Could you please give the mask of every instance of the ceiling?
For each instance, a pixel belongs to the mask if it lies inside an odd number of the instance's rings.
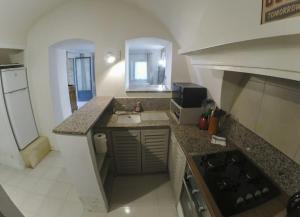
[[[224,2],[205,0],[114,0],[117,1],[124,1],[130,4],[135,5],[147,11],[163,23],[173,36],[180,47],[184,49],[212,47],[218,45],[248,40],[273,36],[299,33],[299,19],[294,18],[271,25],[260,25],[261,13],[261,0],[249,1],[231,0],[229,4]],[[71,0],[1,0],[0,11],[0,48],[3,41],[8,41],[8,43],[16,43],[26,44],[26,40],[27,32],[30,28],[40,17],[59,5]],[[277,28],[284,26],[290,28]],[[103,0],[94,0],[98,2]],[[88,0],[79,0],[82,1],[90,1]],[[247,10],[242,9],[247,8]]]
[[[0,47],[21,48],[25,48],[27,32],[38,19],[49,11],[68,1],[73,1],[71,0],[1,0],[0,11],[0,32]],[[155,16],[169,28],[172,34],[176,37],[178,34],[177,27],[182,25],[187,20],[185,15],[180,17],[179,14],[184,13],[188,10],[192,16],[194,13],[190,4],[186,4],[181,0],[119,0],[124,1],[137,6],[146,10]],[[195,0],[187,0],[191,3],[198,2]],[[3,42],[7,42],[7,46],[3,46]],[[8,46],[13,44],[17,46]],[[184,20],[180,20],[183,16]],[[81,0],[86,1],[88,0]]]
[[[0,45],[2,45],[4,40],[10,43],[22,44],[26,39],[27,32],[30,27],[37,21],[39,17],[61,4],[70,0],[1,0],[0,7]]]

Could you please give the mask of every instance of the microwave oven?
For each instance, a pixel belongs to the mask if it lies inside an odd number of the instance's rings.
[[[188,108],[201,107],[203,101],[207,99],[207,90],[206,88],[196,84],[190,83],[178,83],[174,82],[172,86],[172,99],[180,106],[184,108]]]

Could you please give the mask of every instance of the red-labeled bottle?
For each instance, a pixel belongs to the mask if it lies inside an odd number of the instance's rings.
[[[198,125],[201,130],[207,130],[208,128],[208,123],[207,118],[203,115],[202,115],[199,120]]]

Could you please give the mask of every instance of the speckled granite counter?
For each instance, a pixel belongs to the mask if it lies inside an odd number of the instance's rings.
[[[114,129],[119,128],[154,128],[169,127],[185,153],[188,154],[204,154],[217,152],[236,149],[235,145],[230,144],[225,147],[220,146],[211,144],[209,136],[206,131],[199,130],[196,126],[190,125],[178,125],[172,117],[168,111],[164,111],[169,115],[169,120],[159,121],[141,121],[141,123],[135,124],[123,124],[117,123],[117,115],[106,114],[101,118],[95,126],[100,132],[104,128],[110,128]]]
[[[300,166],[272,146],[261,138],[239,124],[233,121],[229,121],[225,131],[225,135],[228,139],[228,143],[227,147],[211,144],[209,136],[206,131],[199,130],[196,126],[190,125],[178,125],[172,118],[168,112],[167,113],[171,119],[168,121],[143,121],[139,124],[117,124],[116,121],[117,117],[113,115],[106,115],[94,126],[100,130],[103,128],[147,128],[170,127],[175,137],[186,154],[205,154],[231,150],[235,149],[239,149],[267,174],[290,196],[300,190]],[[240,137],[244,138],[243,141],[239,141]]]
[[[111,103],[113,99],[113,97],[108,97],[102,96],[100,97],[96,97],[93,99],[80,109],[72,114],[72,115],[65,120],[52,131],[56,134],[62,134],[81,135],[85,135],[94,125],[105,110]]]

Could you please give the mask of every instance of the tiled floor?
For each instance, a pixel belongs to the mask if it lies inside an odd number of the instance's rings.
[[[0,183],[13,201],[26,217],[149,217],[177,217],[173,196],[167,175],[157,175],[129,177],[119,177],[115,179],[112,197],[112,206],[111,211],[107,214],[93,213],[89,213],[84,210],[78,197],[75,189],[69,179],[63,166],[62,160],[58,152],[52,152],[33,170],[29,169],[21,170],[12,169],[6,166],[0,165]]]

